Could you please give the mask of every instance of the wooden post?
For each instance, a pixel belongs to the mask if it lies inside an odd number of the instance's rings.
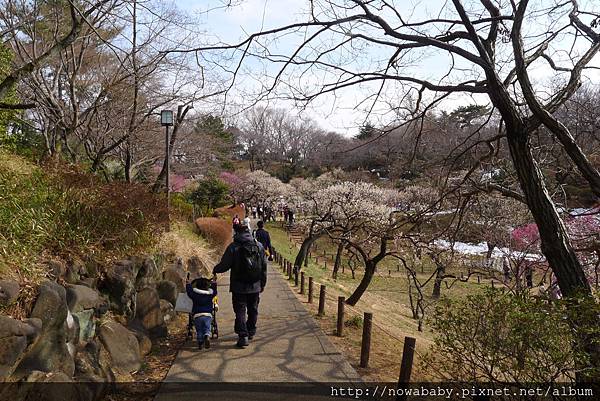
[[[297,269],[293,269],[295,270],[294,273],[294,286],[296,286],[296,288],[299,284],[299,273]]]
[[[309,277],[308,288],[308,303],[313,303],[313,277]]]
[[[370,352],[371,333],[372,323],[372,313],[368,312],[364,312],[363,326],[362,341],[361,348],[360,367],[362,368],[366,368],[368,367]]]
[[[495,287],[493,278],[491,281],[491,285],[494,290]]]
[[[343,336],[344,319],[344,315],[345,297],[343,296],[339,296],[338,299],[337,321],[337,331],[336,335],[340,337]]]
[[[322,284],[320,286],[320,291],[318,309],[318,316],[324,316],[325,314],[325,304],[326,290],[326,286]]]
[[[304,259],[304,266],[307,267],[308,265],[308,259],[309,259],[307,255]]]
[[[477,279],[478,284],[480,284],[481,280],[480,274],[479,276],[478,274]]]
[[[305,292],[305,273],[303,272],[301,272],[300,289],[300,294],[304,294]]]
[[[406,336],[404,340],[404,344],[400,371],[398,385],[398,389],[406,389],[408,384],[410,380],[412,369],[416,340],[415,338]],[[407,398],[403,391],[402,395],[398,394],[395,401],[405,401]]]
[[[288,263],[288,280],[292,280],[292,264],[290,263]]]

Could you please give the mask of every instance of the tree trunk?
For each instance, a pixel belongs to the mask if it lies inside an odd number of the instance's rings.
[[[418,317],[418,313],[417,309],[414,304],[414,301],[412,291],[412,284],[409,273],[407,273],[408,279],[408,290],[409,302],[412,315],[412,318],[416,320]]]
[[[342,255],[344,246],[344,242],[340,242],[338,245],[333,268],[332,277],[334,280],[337,279],[339,268],[341,264]]]
[[[301,267],[303,266],[304,262],[308,255],[310,248],[315,241],[323,235],[319,233],[317,234],[311,234],[306,238],[304,240],[301,245],[300,249],[295,259],[294,263],[294,267],[295,271],[300,271]]]
[[[137,127],[136,120],[138,111],[139,81],[137,59],[137,0],[132,1],[132,43],[131,58],[133,70],[133,99],[128,130],[126,149],[125,162],[124,169],[126,182],[131,183],[132,179],[131,175],[132,165],[131,141],[134,135],[134,133]]]
[[[487,249],[488,247],[486,254],[486,265],[488,265],[493,253],[494,248],[495,250],[496,245],[492,243],[488,242],[487,243]]]
[[[432,298],[435,299],[439,299],[441,295],[441,287],[445,273],[445,266],[441,265],[438,265],[437,268],[436,276],[432,293]]]
[[[103,155],[98,154],[93,160],[90,169],[90,171],[94,173],[98,171],[102,166],[103,160]]]
[[[128,139],[125,152],[126,152],[125,158],[124,169],[124,173],[126,182],[131,183],[132,181],[131,171],[132,169],[132,163],[131,146],[130,142]]]
[[[575,297],[582,296],[593,299],[591,287],[587,280],[582,266],[573,248],[564,224],[557,211],[552,201],[544,183],[541,171],[530,150],[528,140],[521,138],[525,135],[513,133],[507,135],[512,158],[524,194],[539,231],[541,243],[541,249],[557,279],[560,290],[565,297]],[[592,343],[585,333],[591,322],[579,312],[575,311],[572,322],[574,334],[584,337],[574,339],[584,349],[579,349],[588,355],[589,359],[586,364],[593,366],[600,366],[600,345]],[[577,374],[577,381],[597,380],[600,373],[596,372],[594,377],[581,377]],[[584,369],[589,366],[580,366]]]
[[[591,294],[591,288],[587,280],[582,266],[575,253],[563,222],[558,213],[545,185],[541,171],[531,152],[525,133],[507,133],[509,147],[522,190],[539,231],[541,242],[541,249],[558,280],[559,287],[564,296],[571,296],[580,293]]]
[[[365,273],[358,286],[353,293],[348,299],[346,303],[352,306],[355,306],[362,296],[368,287],[374,275],[375,271],[376,264],[372,261],[367,261],[365,268]]]

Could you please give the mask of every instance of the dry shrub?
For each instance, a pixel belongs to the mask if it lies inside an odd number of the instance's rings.
[[[0,244],[0,277],[9,277],[21,281],[27,279],[38,282],[47,274],[41,260],[56,257],[65,260],[90,256],[97,260],[118,258],[145,251],[156,243],[158,236],[167,224],[166,202],[164,197],[152,195],[145,186],[118,182],[106,183],[96,176],[85,172],[81,167],[71,165],[58,160],[47,161],[40,166],[18,156],[0,152]]]
[[[220,218],[212,217],[207,218],[200,218],[196,220],[196,226],[200,235],[210,241],[212,245],[216,247],[219,252],[223,252],[227,246],[232,242],[232,227],[231,223]]]
[[[234,206],[227,206],[215,209],[214,214],[213,212],[213,217],[220,218],[226,218],[231,221],[236,214],[241,219],[245,218],[245,209],[239,205]]]
[[[96,176],[84,172],[74,166],[61,163],[58,167],[50,165],[49,172],[55,179],[55,184],[64,194],[67,202],[61,217],[65,233],[62,238],[58,238],[49,246],[59,255],[64,249],[70,254],[83,246],[82,252],[87,253],[91,247],[103,253],[130,253],[142,250],[153,243],[157,236],[167,224],[168,218],[165,199],[152,193],[143,185],[117,181],[105,183]]]
[[[181,257],[187,261],[194,256],[198,258],[205,269],[207,276],[210,272],[210,266],[214,266],[215,262],[215,256],[209,245],[204,239],[194,232],[192,223],[181,223],[174,226],[171,231],[162,234],[157,245],[157,250],[169,259],[173,259],[176,257]]]

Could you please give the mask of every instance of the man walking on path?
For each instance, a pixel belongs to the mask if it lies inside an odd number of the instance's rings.
[[[264,228],[264,221],[258,221],[257,224],[258,229],[256,230],[254,235],[256,240],[262,244],[266,252],[268,250],[269,260],[272,260],[273,250],[270,238],[270,234]]]
[[[236,227],[233,242],[227,247],[220,261],[213,269],[213,273],[223,273],[231,269],[230,282],[230,289],[235,317],[234,329],[239,338],[236,345],[241,348],[247,346],[256,333],[256,327],[260,294],[264,290],[267,279],[267,262],[263,245],[252,237],[247,224],[243,221]]]

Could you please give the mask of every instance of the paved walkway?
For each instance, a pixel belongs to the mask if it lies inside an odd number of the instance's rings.
[[[246,399],[267,400],[275,392],[278,400],[285,396],[281,393],[302,391],[303,385],[286,390],[286,386],[281,387],[278,383],[361,382],[358,374],[335,348],[289,287],[274,265],[270,263],[267,286],[261,297],[256,336],[245,350],[234,347],[237,337],[233,330],[234,317],[228,285],[229,276],[219,277],[219,297],[220,309],[217,316],[221,338],[212,341],[212,347],[208,350],[197,350],[195,341],[189,341],[179,353],[167,376],[155,401],[198,399],[199,392],[218,391],[215,399],[229,399],[221,391],[225,388],[232,390],[231,399]],[[248,398],[239,392],[247,393],[253,382],[255,392]],[[232,383],[226,386],[219,384],[224,382]],[[268,385],[259,385],[266,382],[272,383]]]

